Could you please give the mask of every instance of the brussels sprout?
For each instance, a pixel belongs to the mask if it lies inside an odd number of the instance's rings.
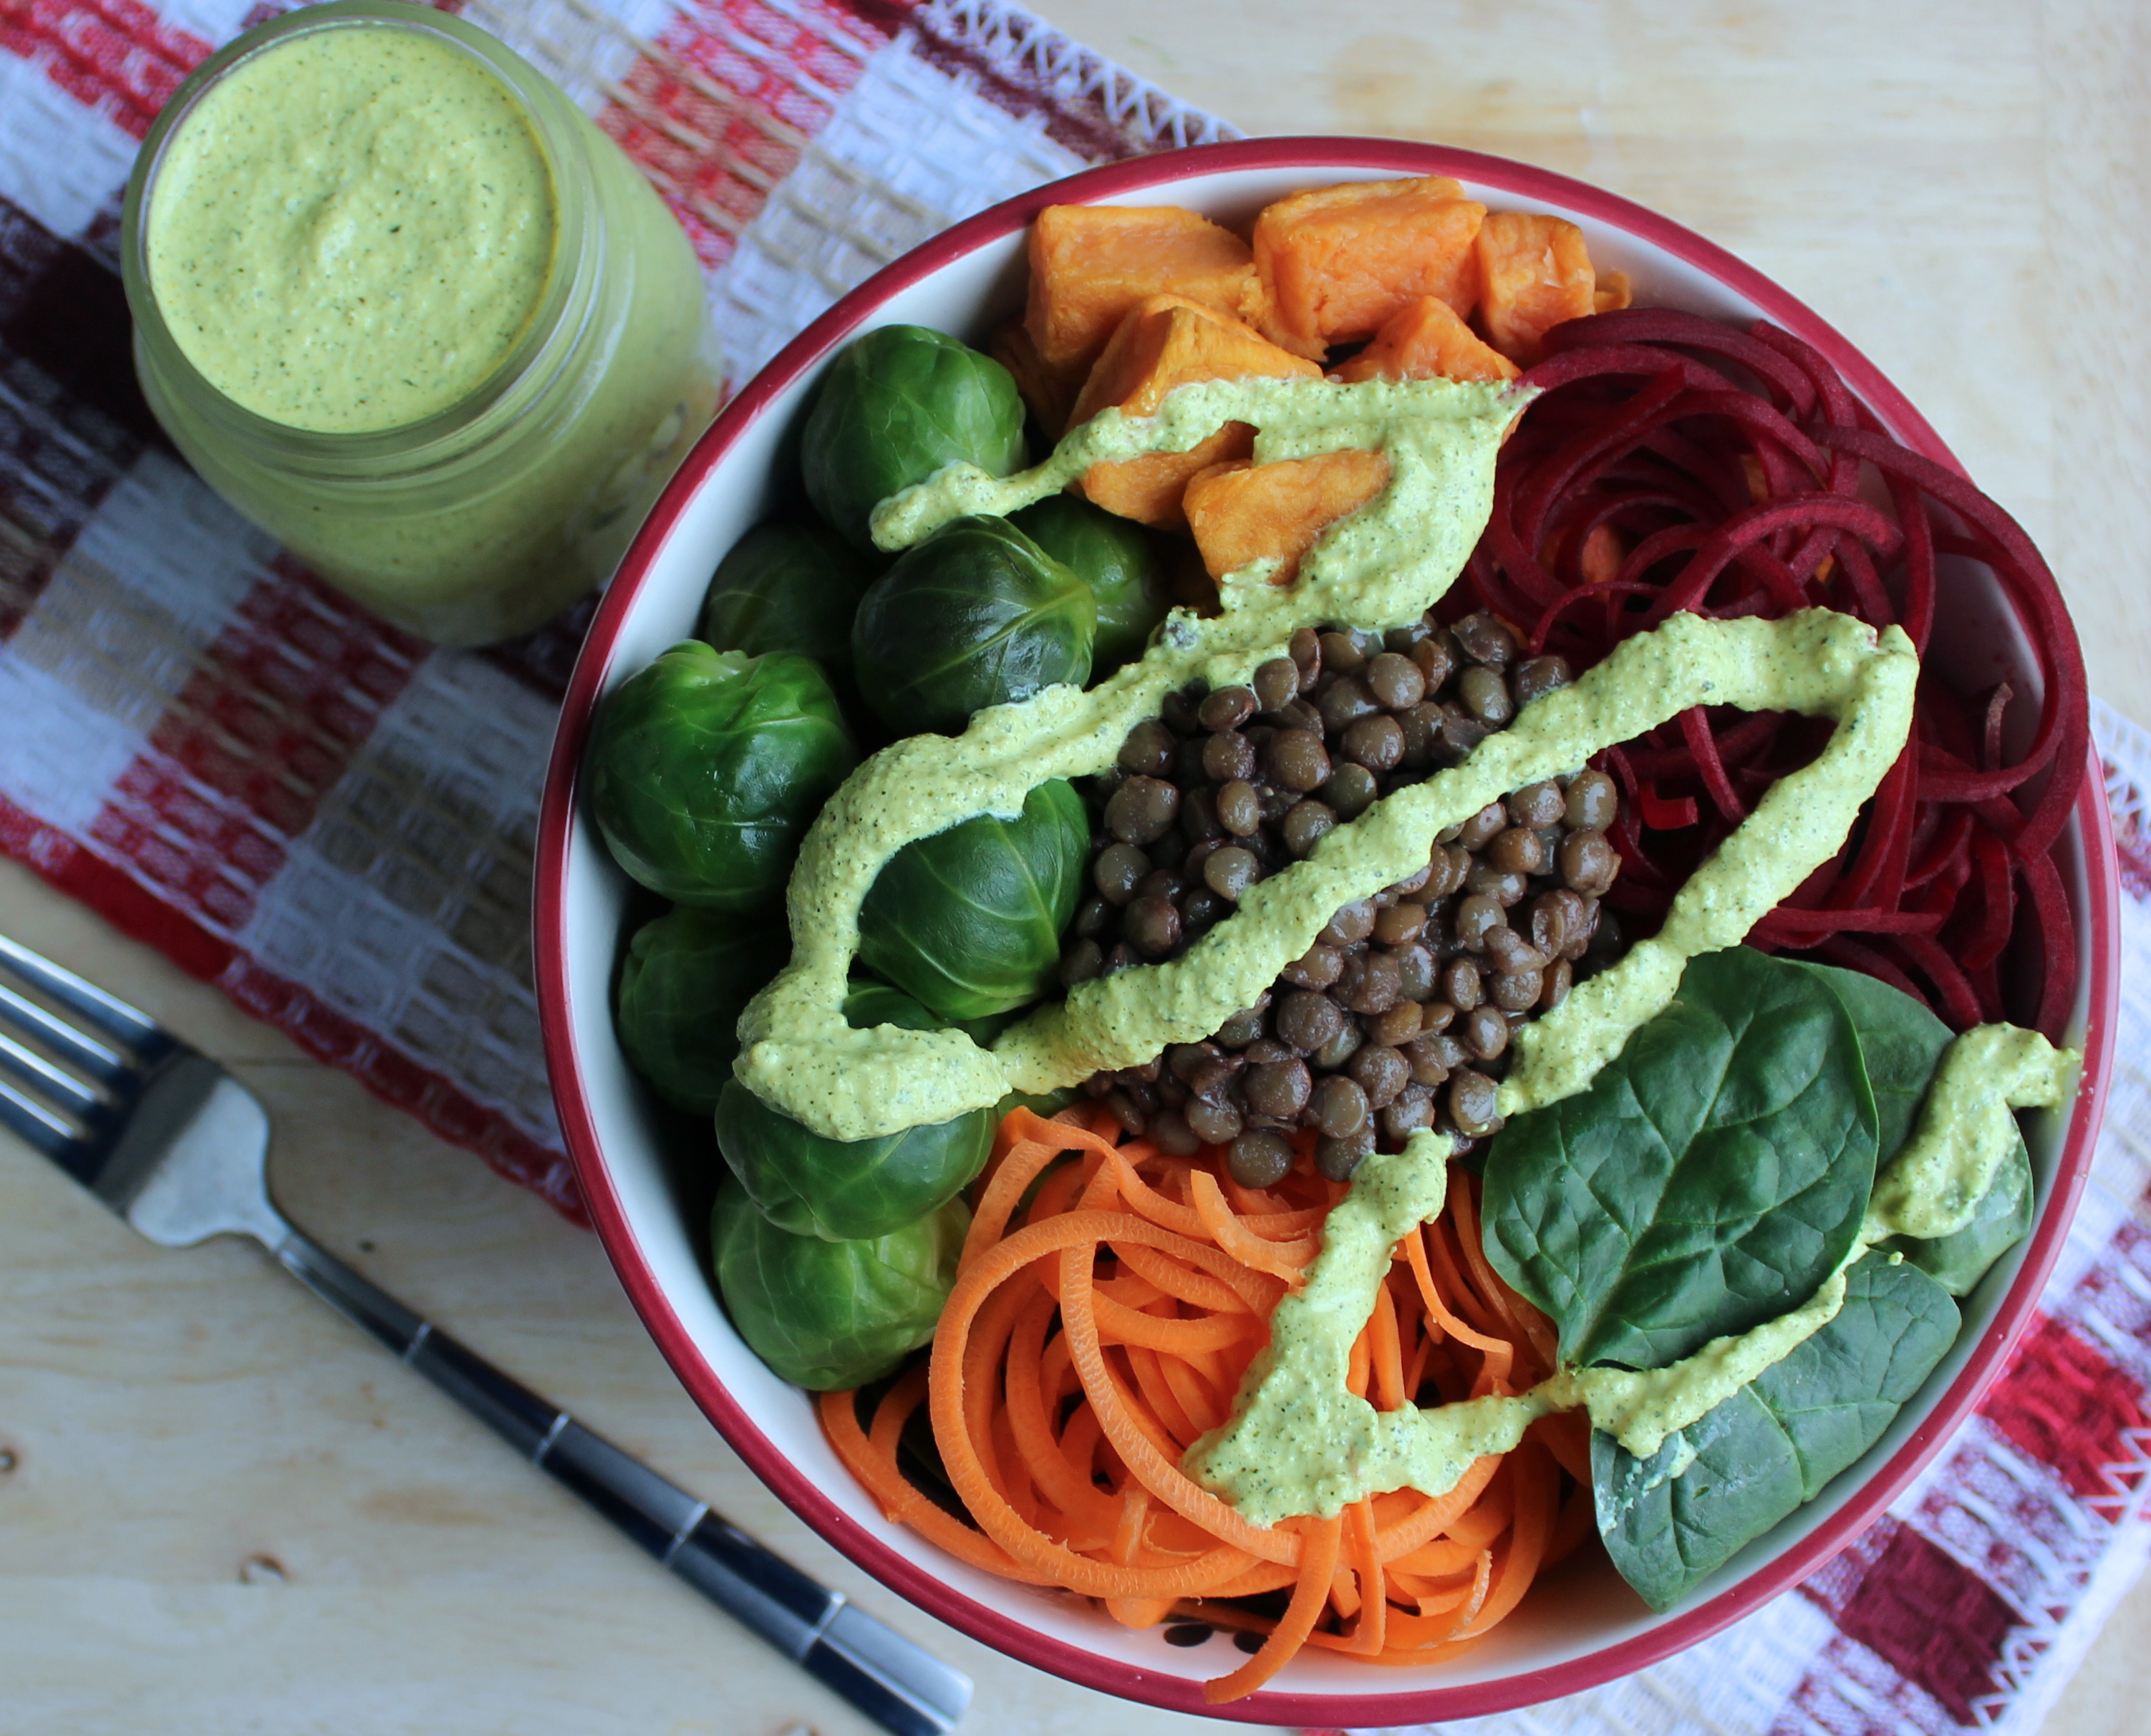
[[[850,1028],[868,1030],[883,1024],[908,1030],[935,1030],[944,1028],[943,1024],[913,998],[888,985],[869,979],[861,978],[852,980],[842,1005],[843,1015]]]
[[[716,568],[701,611],[701,637],[720,650],[738,650],[753,656],[776,650],[816,659],[833,677],[843,678],[851,669],[851,620],[875,569],[834,532],[821,524],[772,522],[756,526],[737,542]]]
[[[907,995],[867,977],[853,980],[842,1006],[847,1021],[853,1029],[869,1029],[888,1023],[906,1029],[934,1030],[950,1027]],[[979,1046],[987,1047],[1021,1015],[1019,1008],[982,1018],[956,1021],[952,1028],[961,1029]]]
[[[958,519],[903,555],[867,592],[853,621],[853,655],[857,682],[868,706],[899,736],[932,731],[958,732],[979,708],[1024,698],[1055,683],[1084,684],[1090,675],[1096,614],[1090,589],[1073,570],[1053,559],[1003,518],[978,515]]]
[[[850,1389],[890,1371],[905,1354],[929,1340],[953,1283],[969,1214],[960,1197],[895,1232],[872,1240],[833,1242],[787,1232],[765,1218],[736,1180],[728,1178],[718,1194],[711,1219],[713,1265],[719,1291],[735,1325],[752,1349],[778,1376],[813,1390]]]
[[[993,1110],[996,1125],[1016,1108],[1027,1108],[1041,1118],[1049,1120],[1060,1112],[1083,1101],[1082,1092],[1076,1087],[1064,1087],[1043,1094],[1010,1091],[1001,1099]]]
[[[823,672],[809,659],[783,652],[752,657],[691,640],[673,646],[605,699],[593,729],[586,763],[594,815],[617,862],[633,878],[680,904],[735,912],[753,911],[774,901],[783,889],[802,835],[821,806],[856,764],[857,751]]]
[[[616,1030],[630,1065],[671,1104],[696,1114],[709,1115],[729,1079],[737,1047],[736,1023],[747,1002],[784,964],[787,938],[782,924],[765,920],[745,921],[723,914],[681,908],[643,925],[633,934],[622,962],[617,999]]]
[[[733,1172],[764,1215],[783,1229],[833,1240],[868,1238],[892,1232],[939,1207],[977,1175],[989,1153],[998,1116],[989,1108],[878,1139],[846,1142],[822,1138],[765,1104],[735,1080],[726,1086],[715,1116],[717,1142]],[[879,982],[861,981],[852,985],[843,1006],[846,1020],[858,1030],[888,1024],[914,1030],[939,1030],[940,1023],[912,998]]]
[[[1101,676],[1142,655],[1151,633],[1172,608],[1167,555],[1158,537],[1141,524],[1106,511],[1074,494],[1063,492],[1012,514],[1010,519],[1049,555],[1073,569],[1091,588],[1096,605],[1097,625],[1093,654],[1093,676]]]
[[[942,333],[915,326],[891,326],[870,332],[847,348],[825,376],[802,432],[801,458],[805,487],[817,513],[858,549],[873,549],[867,521],[875,504],[957,461],[975,464],[997,478],[1012,473],[1025,463],[1024,407],[1012,376],[1000,363]]]
[[[889,1234],[931,1212],[959,1192],[980,1171],[991,1147],[997,1118],[990,1106],[878,1139],[841,1141],[823,1138],[766,1105],[736,1079],[726,1085],[714,1116],[717,1141],[729,1167],[765,1217],[790,1232],[843,1242]]]
[[[1089,843],[1089,822],[1082,802],[1067,782],[1052,779],[1030,792],[1018,819],[981,816],[904,847],[884,865],[862,905],[858,955],[863,964],[951,1022],[984,1018],[1038,999],[1054,985],[1060,939],[1077,903]]]

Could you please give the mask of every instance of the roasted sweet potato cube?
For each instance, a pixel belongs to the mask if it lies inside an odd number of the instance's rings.
[[[1445,301],[1427,296],[1409,302],[1390,318],[1365,349],[1333,372],[1335,378],[1349,383],[1376,379],[1405,380],[1438,377],[1460,381],[1500,382],[1516,378],[1521,371],[1515,363],[1486,345]]]
[[[1526,367],[1541,358],[1545,334],[1557,324],[1597,311],[1596,277],[1582,230],[1570,222],[1541,213],[1493,213],[1480,225],[1475,245],[1480,277],[1480,319],[1493,348]]]
[[[1258,307],[1259,291],[1249,248],[1238,236],[1196,213],[1175,207],[1048,206],[1035,220],[1029,236],[1030,286],[1025,324],[1042,363],[1053,372],[1083,375],[1128,312],[1150,296],[1170,291],[1236,318],[1249,317]]]
[[[996,328],[988,344],[988,353],[1010,371],[1023,398],[1047,437],[1055,440],[1064,432],[1083,377],[1078,372],[1050,370],[1040,357],[1024,323],[1012,319]]]
[[[1373,337],[1406,301],[1429,296],[1439,297],[1462,316],[1470,313],[1478,295],[1473,243],[1486,210],[1448,178],[1429,178],[1349,184],[1293,195],[1264,209],[1253,230],[1253,254],[1264,295],[1259,326],[1268,337],[1293,353],[1319,360],[1330,346]]]
[[[1247,324],[1177,294],[1162,294],[1146,298],[1123,321],[1089,374],[1072,412],[1071,425],[1079,424],[1111,405],[1134,417],[1153,414],[1167,394],[1177,386],[1197,382],[1249,377],[1319,377],[1319,367],[1272,344]]]
[[[1126,317],[1094,367],[1072,412],[1071,425],[1080,424],[1110,406],[1138,417],[1154,413],[1169,391],[1185,383],[1251,377],[1318,377],[1319,368],[1272,345],[1247,326],[1175,294],[1149,297]],[[1092,465],[1081,479],[1081,492],[1105,509],[1157,527],[1177,528],[1184,524],[1179,497],[1188,477],[1219,462],[1245,457],[1252,451],[1253,429],[1235,422],[1183,453],[1160,453],[1121,463]]]
[[[1187,524],[1182,499],[1190,478],[1222,463],[1248,458],[1252,453],[1255,431],[1250,424],[1232,422],[1185,453],[1158,453],[1116,463],[1093,464],[1085,472],[1077,487],[1095,505],[1161,529],[1179,529]]]
[[[1264,557],[1278,559],[1269,582],[1282,585],[1294,580],[1303,556],[1329,527],[1374,499],[1387,486],[1392,471],[1388,458],[1377,451],[1349,448],[1307,458],[1258,464],[1229,463],[1212,466],[1188,481],[1183,506],[1207,571],[1216,580]]]

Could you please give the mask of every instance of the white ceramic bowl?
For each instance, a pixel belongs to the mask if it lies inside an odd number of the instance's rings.
[[[1627,272],[1639,303],[1780,324],[1823,351],[1892,433],[1931,458],[1955,463],[1934,433],[1873,366],[1806,308],[1731,256],[1645,210],[1565,178],[1485,156],[1391,141],[1276,138],[1193,149],[1095,170],[1024,195],[962,224],[878,275],[815,322],[729,405],[660,502],[603,602],[574,676],[550,769],[539,845],[538,971],[546,1046],[562,1122],[593,1218],[632,1300],[681,1379],[740,1455],[812,1526],[883,1582],[958,1627],[1025,1661],[1096,1688],[1161,1705],[1274,1724],[1374,1725],[1475,1715],[1568,1694],[1693,1644],[1813,1571],[1875,1517],[1969,1412],[2032,1308],[2085,1176],[2110,1062],[2116,974],[2114,854],[2095,762],[2061,850],[2082,959],[2071,1038],[2086,1049],[2085,1089],[2071,1113],[2038,1116],[2030,1135],[2041,1212],[2035,1232],[1967,1298],[1957,1344],[1880,1443],[1811,1503],[1739,1554],[1673,1614],[1652,1613],[1597,1551],[1550,1572],[1485,1645],[1454,1663],[1420,1670],[1377,1668],[1308,1649],[1261,1693],[1223,1709],[1204,1705],[1200,1683],[1239,1661],[1217,1643],[1184,1651],[1118,1625],[1076,1597],[1020,1587],[972,1571],[883,1517],[825,1444],[807,1395],[771,1374],[731,1328],[711,1288],[702,1210],[721,1162],[712,1142],[668,1168],[666,1119],[630,1072],[613,1032],[609,991],[630,889],[575,799],[576,773],[593,708],[604,693],[692,630],[716,561],[776,504],[772,464],[822,369],[857,334],[887,323],[920,323],[978,340],[1022,301],[1025,228],[1046,203],[1177,204],[1237,224],[1283,193],[1343,180],[1450,175],[1491,208],[1553,212],[1582,226],[1595,263]],[[2022,627],[1984,569],[1959,566],[1929,657],[1969,691],[2007,678],[2036,696]]]

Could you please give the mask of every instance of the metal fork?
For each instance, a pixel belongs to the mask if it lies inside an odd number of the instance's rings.
[[[220,1066],[136,1010],[10,939],[0,935],[0,1119],[143,1234],[166,1248],[190,1247],[220,1232],[251,1235],[299,1280],[358,1324],[696,1589],[896,1736],[946,1736],[963,1714],[973,1691],[970,1681],[758,1544],[690,1495],[539,1397],[337,1260],[281,1215],[266,1187],[270,1120],[259,1101]]]

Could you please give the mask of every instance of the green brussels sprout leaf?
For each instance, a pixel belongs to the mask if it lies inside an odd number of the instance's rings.
[[[1050,780],[1032,791],[1014,821],[984,814],[904,847],[884,865],[861,907],[858,956],[863,964],[951,1022],[983,1019],[1037,1000],[1055,986],[1060,936],[1071,919],[1082,884],[1091,828],[1081,800],[1065,780]]]
[[[821,667],[805,657],[777,651],[753,658],[691,640],[675,645],[610,695],[600,707],[585,762],[593,813],[616,861],[636,881],[679,904],[737,913],[764,908],[780,898],[805,828],[857,762],[857,749]]]
[[[879,327],[851,344],[824,375],[802,434],[801,462],[807,495],[822,517],[862,552],[873,550],[867,521],[877,504],[958,461],[974,464],[996,477],[1010,474],[1025,463],[1024,406],[1012,376],[999,362],[944,334],[918,326]]]
[[[821,1137],[764,1103],[736,1079],[725,1086],[714,1116],[717,1141],[730,1168],[763,1215],[782,1229],[835,1242],[871,1239],[898,1231],[954,1197],[979,1172],[990,1150],[996,1121],[991,1108],[980,1108],[936,1125],[914,1127],[882,1138],[844,1142]]]
[[[748,1001],[785,963],[787,937],[782,924],[681,907],[638,928],[622,959],[617,998],[616,1030],[630,1063],[670,1104],[694,1114],[710,1115],[728,1081],[737,1048],[736,1022]]]
[[[993,1111],[998,1126],[999,1121],[1017,1108],[1027,1108],[1042,1119],[1050,1120],[1056,1114],[1084,1101],[1081,1091],[1076,1087],[1065,1087],[1040,1095],[1011,1091],[1001,1099]]]
[[[781,650],[814,659],[838,681],[848,677],[851,663],[851,622],[860,600],[877,569],[833,531],[822,524],[771,522],[753,528],[735,544],[716,569],[701,616],[701,637],[720,650],[736,650],[752,655]]]
[[[1098,612],[1091,676],[1096,680],[1141,656],[1154,630],[1163,621],[1172,605],[1167,554],[1159,537],[1141,524],[1106,511],[1072,493],[1061,493],[1012,514],[1010,519],[1050,556],[1073,569],[1091,589]]]
[[[956,519],[901,556],[868,590],[853,620],[852,649],[856,681],[868,707],[897,735],[959,731],[979,708],[1024,699],[1055,683],[1086,684],[1090,676],[1096,616],[1095,600],[1084,580],[1001,518],[977,514]]]
[[[945,1026],[914,998],[885,984],[864,977],[852,979],[841,1009],[848,1024],[852,1029],[869,1030],[885,1025],[908,1030],[936,1030]]]
[[[937,1125],[918,1126],[882,1138],[847,1142],[822,1138],[765,1104],[736,1080],[726,1084],[716,1108],[715,1132],[728,1165],[765,1217],[787,1230],[836,1241],[870,1238],[889,1233],[940,1207],[977,1176],[989,1151],[998,1118],[991,1109],[977,1110]],[[911,1030],[939,1030],[940,1023],[914,1000],[885,984],[864,980],[854,983],[843,1002],[846,1020],[858,1030],[885,1024]]]
[[[906,1354],[929,1340],[950,1290],[969,1215],[960,1197],[895,1232],[870,1240],[834,1242],[787,1232],[765,1217],[736,1180],[727,1179],[718,1194],[711,1220],[714,1273],[725,1306],[744,1340],[779,1377],[813,1390],[850,1389],[889,1372]]]

